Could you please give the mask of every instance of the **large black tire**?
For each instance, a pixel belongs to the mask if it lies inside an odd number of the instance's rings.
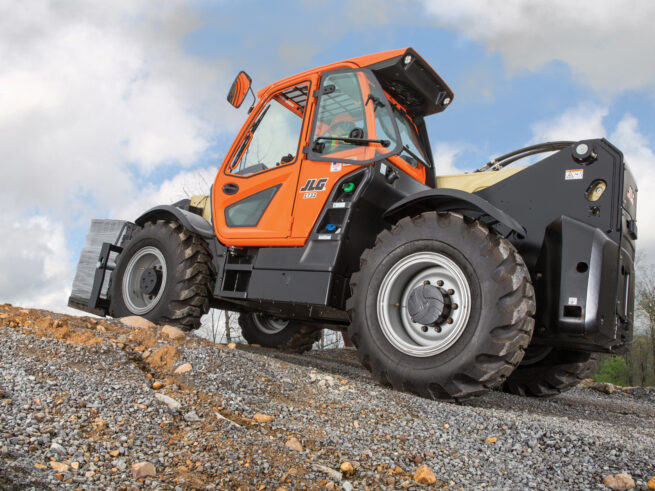
[[[592,353],[579,351],[558,349],[547,349],[545,356],[535,356],[535,361],[531,361],[530,356],[526,356],[525,363],[521,363],[517,368],[507,379],[502,386],[502,391],[523,396],[542,397],[549,397],[557,395],[574,387],[592,371],[595,365],[596,358]],[[532,348],[528,348],[529,355]]]
[[[321,338],[321,330],[298,322],[279,319],[262,314],[249,312],[240,314],[239,319],[242,335],[249,343],[290,352],[301,353],[311,350],[313,344]]]
[[[186,331],[197,329],[200,325],[200,318],[208,312],[215,276],[210,253],[204,240],[186,229],[177,222],[159,220],[155,222],[149,222],[135,232],[118,257],[116,268],[111,277],[110,294],[110,315],[117,317],[139,315],[157,324],[169,324]],[[155,270],[159,264],[158,283],[152,287],[152,299],[137,288],[145,271],[138,264],[147,265],[149,260]],[[162,276],[161,270],[165,270],[165,282]]]
[[[532,316],[535,310],[534,292],[525,263],[511,243],[488,229],[484,224],[455,213],[427,212],[418,216],[403,218],[394,227],[379,234],[374,247],[364,252],[361,258],[359,272],[352,275],[350,284],[352,297],[346,302],[351,321],[347,332],[357,347],[360,361],[382,383],[432,399],[458,400],[482,393],[501,384],[520,362],[530,341],[534,323]],[[407,261],[426,256],[440,257],[443,264],[454,263],[468,283],[470,294],[469,314],[458,320],[461,332],[444,345],[437,344],[419,356],[400,349],[398,340],[391,342],[388,332],[392,328],[402,336],[402,329],[407,328],[407,321],[392,323],[381,324],[379,310],[398,308],[399,316],[406,315],[399,309],[408,308],[397,303],[379,301],[385,290],[385,278]],[[444,349],[435,355],[428,354],[434,349]],[[409,292],[411,282],[404,290]],[[445,323],[443,333],[448,333]],[[443,297],[450,301],[455,297]],[[433,268],[429,263],[427,271]]]

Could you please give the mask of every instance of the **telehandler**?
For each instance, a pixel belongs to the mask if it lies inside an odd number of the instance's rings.
[[[246,121],[223,160],[209,194],[150,209],[131,222],[94,220],[78,269],[69,305],[84,311],[117,317],[136,315],[189,330],[199,328],[200,318],[211,308],[237,311],[244,338],[250,343],[300,352],[311,348],[324,328],[348,332],[363,365],[382,383],[429,398],[459,400],[496,388],[523,395],[548,397],[574,386],[590,370],[596,352],[623,353],[631,344],[633,323],[637,185],[619,150],[605,139],[543,143],[508,153],[465,175],[438,176],[438,163],[433,160],[424,118],[448,108],[454,93],[416,51],[408,48],[354,58],[300,73],[253,92],[249,75],[240,72],[229,92],[228,102],[238,108],[251,93],[254,99]],[[521,167],[507,165],[538,153],[551,153],[540,161]]]

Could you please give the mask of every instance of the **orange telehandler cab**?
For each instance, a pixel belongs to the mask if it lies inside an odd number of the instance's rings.
[[[363,364],[383,383],[431,398],[462,399],[498,386],[515,393],[539,396],[556,394],[576,384],[591,367],[594,352],[622,352],[631,344],[633,321],[637,186],[619,151],[605,139],[539,144],[503,155],[469,174],[437,177],[423,118],[446,109],[454,94],[431,67],[411,48],[350,59],[288,77],[259,91],[243,127],[227,153],[208,195],[152,208],[133,222],[94,220],[78,268],[69,306],[101,315],[141,315],[153,321],[195,330],[210,307],[236,311],[247,342],[297,351],[309,350],[324,328],[347,331]],[[251,77],[241,71],[230,90],[227,101],[239,108],[251,92]],[[505,167],[523,157],[546,152],[555,152],[528,167]]]

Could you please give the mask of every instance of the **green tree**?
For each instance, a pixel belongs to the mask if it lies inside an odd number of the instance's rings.
[[[631,371],[630,368],[623,357],[617,356],[612,356],[600,362],[598,370],[593,378],[598,382],[608,382],[617,385],[625,386],[629,384]]]

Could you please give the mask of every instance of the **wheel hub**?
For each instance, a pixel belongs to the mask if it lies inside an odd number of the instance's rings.
[[[148,295],[152,295],[153,293],[158,291],[159,287],[161,286],[162,272],[154,267],[148,267],[143,273],[140,280],[140,287],[142,292]]]
[[[389,342],[398,350],[413,357],[424,357],[433,356],[443,352],[452,346],[462,334],[468,322],[471,309],[471,290],[466,276],[460,267],[450,258],[441,253],[426,251],[412,254],[402,259],[392,266],[383,279],[378,292],[377,313],[381,330]]]
[[[412,321],[418,323],[425,325],[435,325],[442,319],[446,304],[446,299],[440,288],[428,283],[420,285],[414,288],[409,295],[407,308]]]

